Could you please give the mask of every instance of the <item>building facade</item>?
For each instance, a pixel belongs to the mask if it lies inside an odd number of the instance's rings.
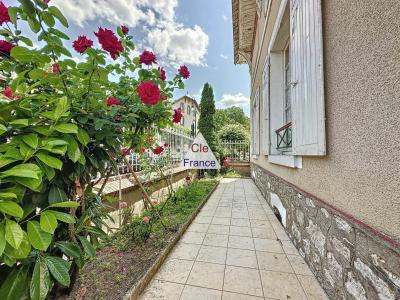
[[[191,130],[191,133],[194,137],[197,133],[198,122],[200,115],[200,109],[198,104],[196,100],[186,95],[173,102],[172,106],[174,110],[180,108],[183,114],[183,117],[181,121],[180,125],[186,128]]]
[[[336,0],[232,0],[235,64],[248,63],[251,79],[252,177],[280,218],[290,237],[328,294],[333,299],[400,299],[400,125],[400,20],[397,16],[400,9],[400,2],[393,0],[340,1]]]

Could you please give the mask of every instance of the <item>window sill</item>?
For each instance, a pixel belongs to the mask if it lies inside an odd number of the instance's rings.
[[[269,155],[268,157],[268,161],[271,163],[288,167],[293,168],[297,168],[301,169],[302,167],[302,157],[288,154],[289,155]]]

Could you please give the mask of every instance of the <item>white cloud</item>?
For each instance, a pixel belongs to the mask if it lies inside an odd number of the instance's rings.
[[[149,44],[155,51],[157,53],[168,60],[175,67],[181,64],[201,65],[205,65],[205,57],[207,53],[209,39],[208,35],[204,32],[200,26],[196,25],[192,28],[187,28],[182,25],[175,22],[167,22],[164,27],[151,30],[148,35],[148,40]]]
[[[216,103],[219,108],[225,108],[233,106],[236,106],[242,108],[248,115],[250,103],[250,98],[246,96],[241,93],[236,93],[238,94],[223,94],[222,99]]]
[[[83,1],[86,8],[82,9],[82,0],[53,0],[54,4],[58,6],[69,20],[79,26],[84,27],[89,21],[95,21],[100,24],[103,20],[115,25],[126,25],[130,27],[139,27],[147,36],[144,42],[142,49],[147,48],[154,50],[159,58],[160,62],[170,66],[176,67],[181,64],[198,65],[204,66],[209,42],[208,36],[200,26],[196,25],[191,28],[177,22],[175,13],[178,5],[178,0],[90,0]]]
[[[227,58],[228,60],[228,56],[223,54],[220,54],[220,57],[226,60]]]
[[[67,18],[79,26],[83,27],[87,22],[99,19],[104,20],[117,25],[137,26],[140,22],[144,22],[154,26],[155,20],[155,14],[159,14],[164,19],[172,21],[175,17],[175,10],[178,4],[178,0],[115,0],[111,1],[107,0],[88,0],[84,1],[84,10],[82,7],[82,0],[54,0],[54,4],[58,6]]]
[[[228,17],[226,15],[222,15],[223,20],[226,21],[228,20]]]

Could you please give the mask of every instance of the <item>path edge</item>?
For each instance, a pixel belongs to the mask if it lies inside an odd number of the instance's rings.
[[[142,293],[153,278],[172,250],[174,248],[188,228],[212,195],[218,187],[220,183],[220,180],[218,180],[215,186],[209,193],[202,202],[193,213],[189,219],[189,220],[184,223],[178,232],[178,233],[161,253],[152,265],[146,272],[138,282],[127,292],[123,298],[123,300],[137,300]]]

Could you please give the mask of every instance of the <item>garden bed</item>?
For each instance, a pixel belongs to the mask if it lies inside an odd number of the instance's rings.
[[[128,224],[121,228],[119,232],[109,238],[97,252],[97,256],[85,265],[72,289],[71,294],[63,299],[122,299],[129,290],[138,283],[157,260],[169,244],[173,243],[187,223],[197,211],[217,184],[217,180],[196,180],[186,186],[181,187],[177,190],[175,202],[171,200],[166,204],[163,210],[163,220],[168,227],[175,230],[165,230],[158,219],[151,216],[151,232],[148,238],[143,238],[146,234],[146,229],[143,224],[143,217],[136,217]]]

